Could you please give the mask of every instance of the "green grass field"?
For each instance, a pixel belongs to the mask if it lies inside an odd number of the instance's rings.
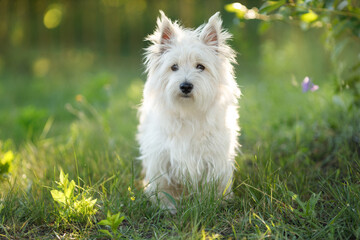
[[[351,97],[344,92],[335,94],[333,90],[333,71],[315,36],[297,31],[287,36],[286,44],[278,46],[272,41],[263,42],[257,71],[247,71],[245,57],[240,55],[237,70],[237,79],[243,94],[240,101],[241,151],[238,155],[236,177],[233,188],[234,198],[225,201],[217,200],[211,193],[201,193],[201,197],[185,198],[178,205],[177,215],[172,215],[152,204],[144,194],[141,185],[141,165],[137,159],[138,149],[135,137],[137,122],[136,109],[140,101],[145,76],[140,61],[119,61],[109,67],[98,60],[89,63],[90,53],[81,51],[64,54],[55,51],[43,60],[34,53],[29,53],[30,68],[26,70],[2,70],[0,88],[0,239],[98,239],[121,238],[142,239],[360,239],[360,110],[351,106]],[[301,83],[305,76],[310,76],[320,89],[314,92],[302,92]],[[69,176],[60,178],[60,170]]]

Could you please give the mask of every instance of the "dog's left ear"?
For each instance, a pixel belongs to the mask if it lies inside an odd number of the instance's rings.
[[[206,44],[210,46],[218,46],[219,44],[220,39],[219,39],[222,29],[222,21],[220,17],[220,13],[218,12],[211,17],[210,18],[207,24],[204,26],[200,35],[200,39]]]
[[[164,45],[168,44],[175,35],[175,31],[172,23],[169,19],[165,14],[164,12],[160,10],[160,18],[157,19],[158,28],[161,34],[160,41],[161,44]]]

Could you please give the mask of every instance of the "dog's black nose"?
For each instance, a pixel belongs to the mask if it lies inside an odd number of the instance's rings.
[[[187,94],[191,92],[193,88],[193,84],[192,84],[188,82],[184,82],[180,84],[180,90],[185,94]]]

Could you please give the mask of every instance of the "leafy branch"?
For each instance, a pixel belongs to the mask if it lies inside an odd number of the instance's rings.
[[[337,92],[346,91],[351,93],[354,105],[360,107],[360,57],[354,55],[355,60],[349,61],[345,60],[340,57],[351,44],[356,45],[360,42],[360,6],[354,1],[350,0],[334,1],[331,3],[325,0],[279,0],[277,1],[265,1],[263,5],[259,8],[253,8],[249,9],[241,3],[237,2],[225,5],[225,10],[235,13],[237,18],[245,21],[254,19],[268,22],[283,21],[293,22],[300,25],[301,28],[305,30],[312,27],[325,27],[326,31],[325,40],[325,44],[329,49],[333,66],[336,74],[335,91]],[[351,52],[356,55],[356,50]],[[354,42],[348,41],[350,38]]]

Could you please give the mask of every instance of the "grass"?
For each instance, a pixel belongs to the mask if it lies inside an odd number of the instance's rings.
[[[48,60],[64,70],[50,69],[48,74],[42,76],[19,72],[15,77],[9,72],[3,72],[1,77],[7,81],[0,82],[0,137],[0,161],[7,153],[12,152],[10,172],[2,175],[0,182],[0,237],[6,239],[71,239],[108,239],[109,235],[135,239],[214,239],[218,238],[233,239],[360,239],[360,123],[360,109],[348,109],[352,99],[344,93],[335,95],[330,81],[332,72],[327,68],[326,57],[322,52],[311,53],[323,56],[316,65],[302,70],[301,58],[291,61],[298,42],[290,41],[283,49],[264,42],[258,73],[248,72],[240,65],[238,69],[238,81],[244,94],[240,102],[241,151],[238,155],[233,199],[221,201],[215,198],[211,192],[198,197],[186,198],[181,201],[176,215],[172,215],[152,204],[144,194],[141,185],[140,164],[136,159],[138,151],[134,137],[136,130],[136,107],[140,101],[144,77],[139,67],[132,70],[107,68],[102,65],[95,68],[81,68],[80,61],[83,54],[79,53],[79,62],[67,64],[67,59],[55,57]],[[74,218],[54,200],[51,192],[57,188],[61,169],[68,176],[72,191],[69,196],[97,199],[94,208],[97,213],[85,221]],[[315,92],[302,93],[300,83],[306,75],[313,76],[320,89]],[[315,42],[308,39],[308,46],[318,49]],[[277,61],[271,66],[271,56]],[[79,69],[71,68],[78,63]],[[64,221],[61,216],[69,216]]]

